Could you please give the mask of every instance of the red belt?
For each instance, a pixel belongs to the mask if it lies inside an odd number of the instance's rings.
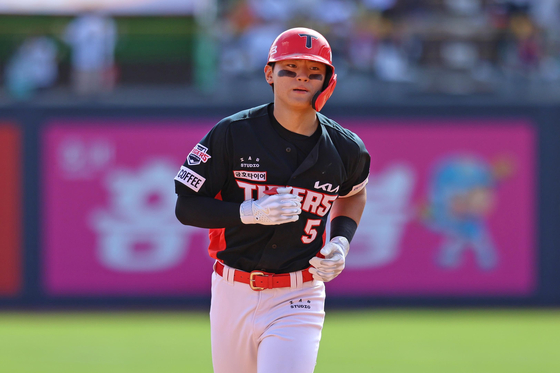
[[[234,277],[234,281],[249,284],[252,290],[259,291],[267,289],[287,287],[291,287],[291,277],[289,273],[283,274],[276,274],[259,271],[246,272],[238,270],[235,270]],[[302,273],[303,282],[308,282],[313,280],[313,276],[306,268]],[[216,262],[215,269],[217,274],[223,277],[224,265],[220,262]]]

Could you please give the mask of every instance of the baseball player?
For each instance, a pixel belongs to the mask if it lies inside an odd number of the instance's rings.
[[[210,229],[209,255],[216,260],[212,280],[212,297],[210,315],[213,364],[215,373],[311,373],[315,367],[324,318],[325,282],[333,280],[344,268],[350,244],[365,206],[370,157],[360,137],[319,113],[333,92],[337,79],[328,42],[320,33],[306,28],[293,28],[281,33],[272,44],[264,71],[266,80],[272,86],[274,102],[239,112],[218,122],[201,141],[193,147],[175,179],[177,198],[176,215],[180,223]],[[330,215],[331,240],[326,240],[325,230]]]

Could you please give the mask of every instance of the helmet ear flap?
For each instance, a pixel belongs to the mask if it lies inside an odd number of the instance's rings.
[[[316,111],[320,111],[323,108],[327,101],[331,96],[336,86],[337,80],[337,75],[333,73],[330,79],[326,88],[321,91],[317,92],[313,98],[312,102],[312,106]]]

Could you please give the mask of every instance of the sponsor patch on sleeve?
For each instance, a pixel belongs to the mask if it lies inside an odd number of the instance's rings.
[[[181,166],[181,168],[177,175],[174,179],[180,182],[196,192],[198,192],[204,183],[206,179],[200,175],[195,172],[184,166]]]
[[[267,177],[267,173],[266,171],[262,172],[256,171],[233,171],[234,175],[235,178],[240,179],[245,179],[255,181],[266,181]]]

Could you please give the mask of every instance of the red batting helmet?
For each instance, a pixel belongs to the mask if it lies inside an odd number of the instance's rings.
[[[312,101],[312,105],[315,110],[320,111],[332,94],[337,82],[337,76],[334,72],[334,67],[332,63],[332,51],[328,42],[321,34],[314,30],[306,28],[292,28],[281,33],[272,44],[269,51],[267,64],[284,60],[295,59],[309,60],[324,63],[327,67],[327,73],[323,89],[315,95]]]

